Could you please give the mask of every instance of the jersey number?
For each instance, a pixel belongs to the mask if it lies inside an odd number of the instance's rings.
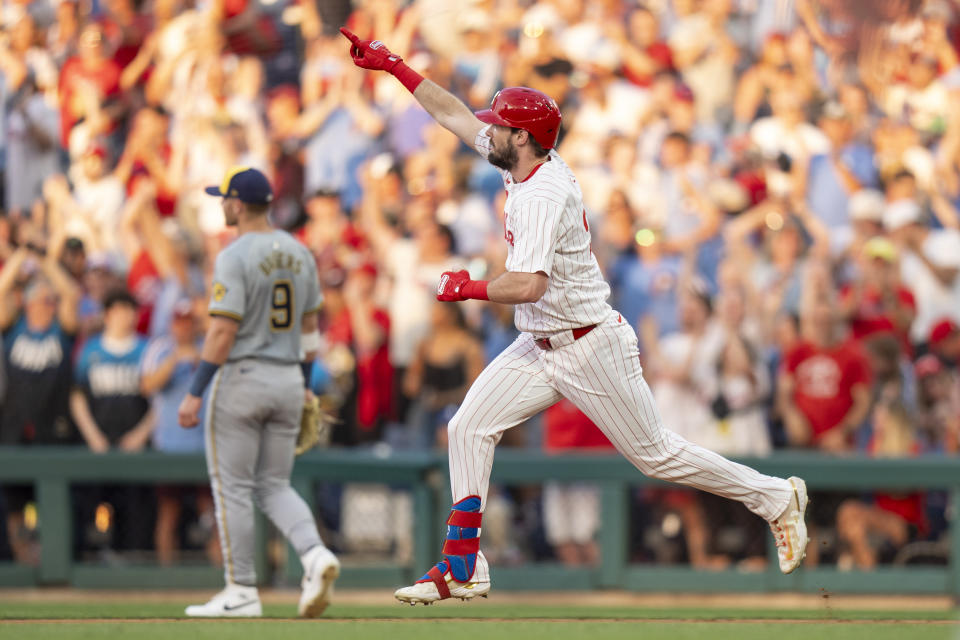
[[[504,212],[504,238],[508,244],[512,247],[514,246],[514,235],[512,231],[507,230],[507,216]]]
[[[282,280],[275,283],[273,287],[270,320],[271,329],[274,331],[285,331],[291,328],[293,315],[292,311],[293,303],[293,293],[290,281]]]

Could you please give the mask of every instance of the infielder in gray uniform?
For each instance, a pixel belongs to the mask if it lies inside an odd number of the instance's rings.
[[[308,250],[284,231],[272,229],[266,216],[273,193],[267,178],[258,170],[244,167],[231,170],[220,186],[206,188],[208,194],[220,196],[227,225],[238,227],[239,237],[218,255],[215,265],[209,312],[211,316],[195,378],[179,409],[179,421],[184,428],[196,427],[204,390],[211,385],[205,424],[207,465],[216,506],[216,514],[224,557],[226,588],[205,604],[187,607],[186,615],[204,617],[261,616],[254,566],[254,502],[269,517],[298,553],[305,569],[298,614],[305,617],[319,616],[329,603],[333,582],[339,574],[339,562],[322,543],[310,508],[289,484],[303,407],[310,396],[306,379],[320,341],[317,331],[317,311],[321,302],[315,261]]]

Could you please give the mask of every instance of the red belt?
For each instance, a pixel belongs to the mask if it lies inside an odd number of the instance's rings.
[[[544,350],[551,350],[570,343],[577,340],[591,332],[597,325],[594,324],[569,330],[569,333],[572,334],[572,341],[560,340],[560,338],[565,336],[565,332],[549,338],[536,338],[534,341],[536,346]],[[560,344],[553,344],[550,340],[559,341]]]

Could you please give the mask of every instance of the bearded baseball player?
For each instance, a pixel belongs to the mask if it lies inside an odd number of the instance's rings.
[[[237,227],[240,236],[216,257],[209,311],[211,318],[194,379],[179,408],[179,423],[186,428],[196,427],[205,389],[213,381],[206,412],[206,455],[224,558],[226,587],[205,604],[186,607],[188,617],[257,617],[262,614],[254,567],[254,502],[274,523],[300,556],[304,572],[298,613],[304,617],[318,617],[328,605],[334,580],[339,576],[339,562],[321,541],[311,510],[289,484],[304,407],[314,400],[305,383],[321,339],[317,331],[317,314],[321,301],[315,260],[306,248],[284,231],[273,229],[266,218],[273,191],[265,175],[254,168],[231,169],[220,185],[206,188],[208,194],[221,197],[226,224]]]
[[[682,439],[663,425],[639,364],[637,334],[606,301],[611,292],[591,251],[591,238],[580,189],[570,169],[554,150],[562,117],[555,102],[541,92],[523,87],[504,88],[494,98],[490,109],[474,113],[450,93],[416,73],[378,41],[361,40],[346,29],[340,29],[351,42],[350,52],[356,66],[392,73],[439,123],[470,145],[501,171],[507,193],[504,222],[508,254],[505,273],[492,281],[471,280],[466,270],[442,274],[436,295],[440,301],[486,300],[516,306],[515,323],[522,334],[480,374],[448,427],[450,479],[454,502],[448,521],[442,559],[413,585],[396,590],[395,597],[402,602],[427,604],[447,598],[470,599],[490,592],[489,566],[478,546],[494,451],[503,432],[566,397],[595,422],[622,455],[646,475],[700,489],[738,501],[769,522],[776,539],[781,571],[789,574],[800,564],[808,541],[804,517],[808,501],[804,480],[796,477],[785,479],[766,476]]]

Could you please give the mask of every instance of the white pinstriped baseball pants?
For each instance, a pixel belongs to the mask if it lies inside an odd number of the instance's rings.
[[[448,426],[450,478],[454,503],[470,495],[479,495],[485,505],[495,448],[503,432],[566,397],[587,415],[631,463],[648,476],[689,486],[741,502],[759,517],[772,521],[786,509],[793,492],[787,480],[764,475],[686,440],[664,427],[640,367],[636,334],[616,311],[604,322],[572,344],[552,350],[542,350],[534,344],[534,336],[524,333],[483,370]],[[488,564],[479,554],[475,580],[489,581]]]

